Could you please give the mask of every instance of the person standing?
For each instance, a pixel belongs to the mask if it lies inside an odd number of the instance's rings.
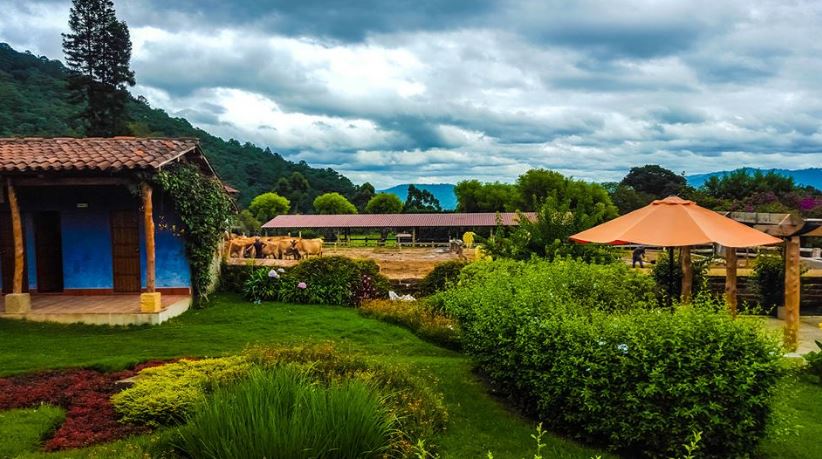
[[[644,268],[643,259],[645,255],[645,248],[641,246],[636,248],[632,252],[632,268],[635,268],[638,261],[640,268]]]

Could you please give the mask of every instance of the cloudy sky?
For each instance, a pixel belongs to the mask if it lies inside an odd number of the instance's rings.
[[[422,183],[452,182],[465,178],[509,181],[531,167],[551,168],[576,177],[599,181],[618,179],[632,166],[652,163],[690,174],[748,166],[798,168],[822,166],[822,0],[699,0],[581,1],[398,0],[326,1],[115,0],[118,16],[129,23],[134,47],[132,63],[138,83],[132,92],[145,96],[152,104],[219,136],[265,145],[289,158],[339,170],[356,182],[368,180],[380,187],[412,181]],[[0,38],[15,48],[62,59],[60,33],[66,31],[70,2],[51,0],[0,0]]]

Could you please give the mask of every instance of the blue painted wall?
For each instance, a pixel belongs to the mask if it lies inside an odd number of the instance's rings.
[[[123,187],[51,187],[47,188],[21,188],[19,192],[25,233],[28,287],[35,290],[37,282],[36,257],[33,218],[34,213],[41,211],[60,211],[62,238],[64,289],[113,289],[113,269],[110,212],[114,210],[131,210],[138,212],[138,200]],[[185,240],[177,231],[180,225],[167,198],[156,191],[154,196],[155,226],[156,287],[191,287],[190,270],[185,253]],[[140,243],[142,275],[142,284],[145,288],[145,241],[143,224],[140,218]],[[85,203],[86,207],[78,208],[77,203]]]

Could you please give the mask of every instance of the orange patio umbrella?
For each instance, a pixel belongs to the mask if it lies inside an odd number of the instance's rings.
[[[661,200],[656,200],[645,207],[571,236],[571,240],[582,243],[623,244],[637,244],[669,248],[669,255],[673,261],[673,247],[683,247],[683,298],[686,302],[689,297],[692,279],[689,246],[717,243],[728,248],[748,247],[781,243],[781,240],[714,212],[699,206],[692,201],[682,199],[676,196],[671,196]],[[731,306],[735,311],[736,297],[736,255],[734,250],[729,250],[726,257],[728,270],[726,289]]]

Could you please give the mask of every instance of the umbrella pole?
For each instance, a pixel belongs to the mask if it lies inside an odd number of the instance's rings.
[[[668,289],[668,293],[667,304],[669,308],[672,307],[673,290],[674,282],[674,271],[673,273],[674,265],[674,251],[673,247],[668,247],[669,269]]]

